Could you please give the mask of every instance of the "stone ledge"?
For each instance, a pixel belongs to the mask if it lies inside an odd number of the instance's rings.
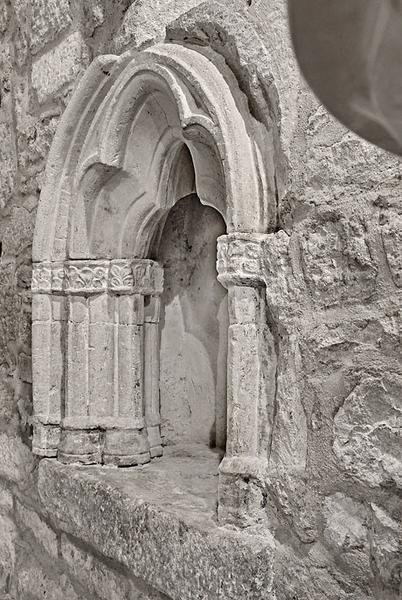
[[[268,533],[256,535],[218,527],[215,519],[216,477],[220,456],[206,449],[176,450],[169,449],[164,458],[146,466],[121,470],[111,468],[70,466],[63,465],[51,459],[41,461],[39,472],[39,492],[43,503],[55,527],[84,540],[102,554],[128,567],[133,574],[174,600],[214,599],[227,600],[273,600],[272,585],[274,546],[272,538]]]

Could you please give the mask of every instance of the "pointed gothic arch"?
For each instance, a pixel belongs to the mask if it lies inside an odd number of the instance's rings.
[[[163,269],[149,257],[149,250],[166,215],[178,199],[196,191],[202,203],[214,207],[224,218],[228,234],[218,239],[218,278],[228,290],[230,324],[228,335],[228,413],[227,454],[221,466],[220,504],[223,512],[235,512],[241,490],[237,481],[261,480],[267,461],[268,432],[263,380],[265,308],[260,252],[269,226],[269,185],[262,158],[261,145],[269,142],[264,127],[253,119],[233,74],[217,55],[208,55],[187,47],[170,43],[155,46],[143,52],[100,57],[88,69],[63,116],[48,159],[46,184],[42,193],[37,217],[33,250],[33,333],[34,451],[41,456],[56,456],[64,462],[102,463],[120,465],[138,465],[162,454],[158,400],[158,327],[160,298],[163,288]],[[249,490],[247,502],[260,504],[259,485]]]

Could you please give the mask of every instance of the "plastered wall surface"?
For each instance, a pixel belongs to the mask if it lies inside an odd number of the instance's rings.
[[[401,594],[401,505],[402,465],[401,448],[402,376],[401,343],[402,246],[401,161],[347,133],[316,101],[301,78],[290,49],[284,0],[239,0],[235,2],[94,0],[0,0],[0,283],[0,599],[78,598],[162,600],[163,594],[137,578],[123,565],[107,558],[87,543],[85,535],[73,536],[57,529],[42,505],[37,492],[38,459],[31,453],[32,382],[31,363],[31,248],[38,197],[44,182],[44,168],[57,124],[79,80],[95,56],[143,47],[165,39],[211,48],[223,56],[249,100],[253,117],[271,126],[276,154],[263,157],[275,165],[276,197],[275,222],[264,250],[268,315],[277,358],[274,419],[268,478],[266,482],[269,531],[276,543],[272,589],[259,597],[280,600],[397,600]],[[250,27],[257,31],[261,47],[249,40]]]

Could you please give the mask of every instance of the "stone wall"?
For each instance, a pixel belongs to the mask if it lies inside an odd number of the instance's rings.
[[[277,225],[265,247],[267,300],[278,360],[274,432],[271,451],[267,509],[276,547],[274,585],[277,600],[366,600],[395,600],[401,596],[401,506],[402,464],[400,444],[402,383],[401,338],[402,239],[401,160],[374,148],[347,132],[318,104],[301,79],[289,45],[284,0],[227,0],[231,13],[230,23],[223,15],[224,1],[211,3],[198,0],[58,0],[3,0],[0,6],[0,255],[0,597],[19,599],[58,598],[150,599],[163,597],[134,578],[124,566],[103,557],[83,539],[74,538],[52,527],[37,494],[37,460],[31,453],[30,277],[33,227],[47,156],[57,123],[82,73],[96,55],[147,45],[154,39],[172,39],[211,46],[225,57],[249,98],[255,118],[269,122],[276,137]],[[266,55],[248,43],[248,26],[256,27]]]

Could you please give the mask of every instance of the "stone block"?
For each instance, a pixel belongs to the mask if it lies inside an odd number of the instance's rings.
[[[12,90],[13,68],[12,44],[5,36],[0,38],[0,118],[0,122],[4,122],[6,123],[10,121],[12,108]],[[0,27],[1,25],[1,9],[0,7]]]
[[[13,376],[8,368],[0,367],[0,396],[1,400],[0,405],[0,421],[11,422],[16,412],[15,389],[15,382]]]
[[[32,357],[24,353],[20,353],[18,357],[19,375],[20,379],[25,382],[32,384]]]
[[[276,319],[283,321],[286,317],[298,312],[300,313],[301,308],[306,299],[305,284],[300,268],[295,263],[292,250],[292,246],[296,240],[296,235],[290,236],[284,231],[280,231],[274,234],[267,235],[263,253],[263,262],[264,278],[266,285],[266,293],[269,306]]]
[[[33,456],[29,449],[23,443],[19,438],[10,436],[4,433],[0,434],[0,454],[1,458],[0,465],[0,476],[15,482],[21,482],[29,475],[33,467]]]
[[[0,513],[12,512],[13,508],[13,496],[10,490],[6,486],[4,482],[0,482]]]
[[[374,378],[368,377],[362,380],[346,398],[336,414],[334,420],[334,440],[333,449],[344,468],[356,479],[367,484],[372,487],[393,486],[402,487],[402,381],[400,377],[384,374],[384,377]]]
[[[282,543],[277,545],[277,553],[275,567],[275,594],[272,598],[278,600],[376,600],[376,596],[368,589],[361,590],[349,575],[339,569],[331,560],[322,545],[318,544],[316,550],[320,555],[319,560],[315,557],[310,560],[306,555],[302,557],[292,548],[291,544]],[[260,600],[272,600],[268,597],[262,596]],[[310,544],[310,557],[313,549]]]
[[[306,283],[312,294],[315,304],[326,306],[336,305],[341,302],[360,301],[371,296],[375,287],[377,275],[377,268],[371,257],[364,222],[351,216],[346,219],[333,214],[321,222],[312,224],[310,228],[301,235],[300,242],[303,271]]]
[[[34,225],[34,221],[32,213],[25,209],[17,206],[12,206],[10,213],[10,218],[3,223],[2,232],[2,241],[3,255],[7,255],[11,257],[17,256],[24,257],[27,262],[31,259],[28,248],[32,240]],[[15,286],[15,271],[13,271],[11,283]],[[15,317],[15,310],[10,316]],[[14,292],[20,291],[15,287]]]
[[[356,501],[339,492],[326,498],[325,503],[324,512],[325,522],[324,537],[327,544],[331,546],[334,553],[338,555],[339,559],[349,563],[351,567],[361,578],[363,585],[372,577],[370,565],[370,547],[368,535],[368,525],[369,515],[365,505]]]
[[[136,581],[128,580],[129,591],[128,600],[172,600],[168,596],[159,592],[155,590],[150,590],[147,585],[145,590],[142,582]]]
[[[3,367],[3,373],[10,375],[16,364],[16,352],[10,346],[10,340],[16,340],[18,323],[16,321],[16,315],[20,313],[21,307],[21,298],[17,293],[13,284],[14,268],[14,261],[7,261],[3,258],[0,267],[0,345]],[[4,379],[2,388],[4,389]]]
[[[175,600],[193,600],[197,598],[217,598],[221,600],[270,598],[272,587],[273,540],[267,531],[262,535],[252,535],[217,527],[213,512],[195,508],[182,510],[183,495],[177,488],[173,501],[160,496],[165,485],[162,479],[154,491],[142,479],[145,467],[140,471],[130,469],[122,471],[66,466],[44,459],[39,467],[39,492],[43,502],[56,524],[62,524],[64,531],[83,539],[102,554],[123,564],[136,577]],[[159,480],[149,465],[152,482]]]
[[[1,4],[0,9],[0,32],[3,33],[6,31],[9,22],[10,14],[10,5],[8,0],[6,0]]]
[[[384,216],[384,221],[381,229],[381,233],[383,244],[388,266],[390,270],[393,281],[398,288],[402,288],[402,214],[399,214],[396,210],[392,210]]]
[[[104,600],[169,600],[167,596],[149,588],[146,584],[127,575],[119,564],[120,573],[118,570],[114,570],[84,549],[80,548],[75,544],[64,534],[62,534],[61,541],[61,557],[68,566],[69,571],[74,577],[88,592],[88,597],[95,597]]]
[[[0,137],[2,141],[0,148],[0,162],[2,166],[0,173],[0,208],[2,209],[9,203],[14,188],[17,169],[16,148],[11,122],[5,123],[0,122]]]
[[[83,600],[82,595],[77,593],[65,574],[59,575],[56,570],[52,567],[52,576],[44,570],[40,564],[30,560],[20,566],[16,575],[16,579],[15,590],[17,598],[35,600],[42,600],[46,598],[53,600]]]
[[[28,60],[30,52],[30,42],[29,37],[31,20],[30,22],[30,0],[13,0],[12,4],[13,12],[15,16],[15,28],[13,37],[13,41],[15,62],[18,67],[21,68],[25,66]]]
[[[372,556],[376,570],[378,574],[380,586],[384,592],[384,598],[397,599],[401,598],[402,594],[402,530],[401,511],[394,517],[379,506],[373,503],[370,508],[372,509],[370,534],[372,546]]]
[[[360,139],[353,133],[348,131],[331,116],[326,109],[315,100],[314,107],[310,113],[307,128],[307,151],[303,171],[303,177],[307,187],[313,192],[315,197],[319,196],[319,190],[330,186],[332,194],[348,187],[357,188],[358,192],[370,190],[377,186],[390,183],[400,169],[398,158]],[[309,95],[305,94],[306,103],[311,103]]]
[[[17,535],[17,531],[14,523],[7,517],[0,515],[0,594],[8,592],[11,578],[13,574],[16,560],[15,551],[15,542]]]
[[[82,71],[88,65],[89,59],[88,50],[80,33],[75,32],[60,42],[59,45],[34,61],[32,68],[32,85],[37,94],[39,102],[43,102],[60,90],[63,86],[73,83]]]
[[[268,488],[267,509],[270,529],[274,529],[276,520],[286,529],[290,529],[295,536],[304,544],[309,544],[313,549],[314,545],[321,536],[321,530],[322,526],[320,509],[322,500],[315,490],[311,489],[310,482],[304,482],[303,478],[292,473],[287,476],[286,470],[271,470]]]
[[[354,314],[341,311],[332,322],[312,322],[312,328],[303,339],[302,348],[303,370],[308,376],[309,385],[313,386],[315,395],[317,399],[316,404],[324,419],[323,426],[332,429],[333,416],[365,373],[380,374],[387,371],[397,372],[400,367],[400,318],[397,311],[391,310],[388,316],[380,315],[373,305],[363,314],[359,308]]]
[[[57,535],[43,520],[36,512],[27,508],[17,500],[16,505],[16,510],[17,520],[21,527],[29,529],[29,530],[50,556],[57,558],[58,554],[58,544]]]
[[[128,598],[128,591],[127,578],[123,575],[114,571],[86,551],[80,548],[70,541],[67,536],[63,534],[61,540],[61,557],[66,562],[71,573],[89,592],[104,600],[123,600]]]
[[[277,374],[276,403],[277,411],[275,425],[273,432],[271,451],[271,467],[274,472],[288,473],[304,473],[306,468],[308,453],[308,425],[302,399],[301,386],[299,377],[301,361],[300,350],[297,336],[293,335],[283,339]]]
[[[24,28],[20,28],[18,27],[15,32],[13,41],[14,43],[14,48],[15,62],[19,69],[23,69],[27,64],[30,55],[29,46],[29,38]]]
[[[17,106],[20,113],[17,117],[17,135],[21,180],[19,188],[25,194],[37,194],[38,187],[41,188],[41,179],[43,175],[44,165],[44,159],[48,156],[49,149],[55,133],[58,118],[53,116],[44,116],[38,119],[24,113],[26,109],[22,106]],[[23,104],[24,100],[22,96],[20,100]],[[33,199],[36,205],[37,198]],[[32,213],[29,215],[32,220]]]
[[[97,28],[101,27],[104,23],[107,17],[106,4],[105,0],[83,0],[82,5],[83,14],[85,25],[85,30],[87,35],[92,36]]]
[[[122,24],[113,41],[113,47],[115,52],[120,52],[129,45],[139,46],[152,39],[163,36],[167,24],[187,11],[201,4],[203,0],[152,0],[147,3],[132,3],[126,13]]]
[[[52,41],[72,23],[71,4],[66,0],[31,0],[31,48],[32,54],[35,54]]]

